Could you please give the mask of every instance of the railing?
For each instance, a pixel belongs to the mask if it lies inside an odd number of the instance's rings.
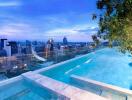
[[[7,77],[13,77],[21,74],[28,71],[32,71],[38,69],[49,66],[50,65],[64,61],[75,57],[81,55],[86,54],[92,51],[94,49],[90,49],[90,48],[86,46],[87,47],[72,48],[61,50],[56,50],[52,51],[44,52],[37,53],[37,55],[47,60],[44,62],[38,59],[33,55],[35,54],[22,54],[16,55],[9,57],[1,57],[0,60],[0,73],[4,73]]]

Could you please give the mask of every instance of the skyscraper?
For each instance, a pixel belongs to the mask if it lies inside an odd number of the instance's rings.
[[[11,55],[17,54],[18,52],[18,47],[17,42],[13,41],[10,41],[8,46],[11,46]]]
[[[66,37],[64,37],[63,40],[63,45],[68,45],[68,41]]]

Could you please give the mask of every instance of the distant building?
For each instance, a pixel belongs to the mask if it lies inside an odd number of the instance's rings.
[[[65,48],[66,47],[62,46],[60,48],[60,55],[64,55]]]
[[[53,39],[49,39],[47,42],[46,46],[45,50],[46,48],[46,57],[48,57],[48,55],[54,56],[53,55],[54,47],[54,43]]]
[[[6,57],[7,55],[7,54],[6,50],[2,49],[0,51],[0,57]]]
[[[8,45],[8,40],[6,39],[0,39],[0,48],[1,54],[5,56],[6,55],[7,56],[11,56],[11,46]],[[5,52],[6,52],[6,53],[5,54]]]
[[[18,42],[18,54],[20,55],[22,52],[22,48],[20,44]]]
[[[10,41],[10,42],[6,39],[0,39],[0,49],[1,55],[5,55],[4,56],[6,55],[8,57],[18,53],[18,46],[17,42],[13,41]],[[6,53],[5,54],[5,52],[6,52]]]
[[[18,54],[18,46],[17,42],[14,41],[10,41],[8,45],[9,46],[11,46],[11,56],[17,54]]]
[[[63,45],[68,45],[68,41],[66,37],[64,37],[63,40]]]
[[[5,47],[7,39],[0,39],[0,49],[3,49]]]
[[[60,46],[61,47],[59,43],[57,45],[57,49],[60,50]]]
[[[31,41],[26,40],[26,54],[31,54],[32,52],[31,47],[32,49],[31,44],[32,44]]]
[[[33,41],[32,44],[34,45],[38,45],[38,42],[37,41]]]
[[[50,51],[53,51],[54,49],[54,43],[53,39],[50,39]]]
[[[47,42],[46,48],[51,51],[55,50],[54,49],[54,43],[53,39],[49,39]]]

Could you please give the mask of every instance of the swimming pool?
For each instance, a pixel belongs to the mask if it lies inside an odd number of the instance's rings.
[[[90,53],[78,59],[72,60],[66,63],[58,65],[59,66],[55,67],[43,72],[40,73],[43,75],[45,75],[54,79],[64,82],[68,84],[72,84],[70,81],[70,76],[73,75],[77,75],[86,78],[91,79],[109,84],[117,86],[128,89],[131,89],[132,87],[132,63],[131,56],[129,53],[123,54],[119,52],[116,48],[103,48],[105,49],[98,50],[95,52]]]
[[[50,100],[52,99],[57,100],[57,96],[49,91],[38,85],[32,82],[28,81],[24,79],[20,76],[18,77],[16,77],[10,80],[8,80],[4,82],[0,83],[0,100]]]

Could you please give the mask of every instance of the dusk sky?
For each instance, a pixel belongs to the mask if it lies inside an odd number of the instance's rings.
[[[44,40],[50,38],[54,38],[56,42],[61,40],[63,36],[67,36],[70,42],[71,41],[91,41],[90,35],[96,33],[98,28],[97,29],[98,26],[97,21],[93,21],[92,19],[92,15],[93,13],[97,13],[98,11],[96,8],[96,0],[0,0],[0,36],[2,37],[6,37],[9,39],[24,40],[22,39],[40,40]]]

